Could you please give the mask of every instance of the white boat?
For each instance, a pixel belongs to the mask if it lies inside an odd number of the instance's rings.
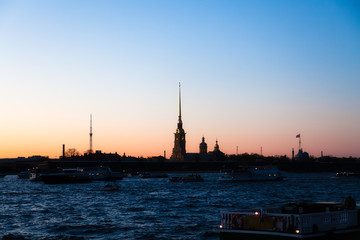
[[[91,179],[95,181],[98,180],[119,180],[123,179],[123,174],[120,172],[114,172],[108,167],[84,167],[86,168],[82,168],[82,169],[84,173],[89,175]]]
[[[319,240],[326,239],[337,239],[341,240],[360,239],[359,212],[353,199],[347,198],[345,204],[333,202],[305,203],[295,203],[287,204],[277,209],[247,209],[236,211],[225,211],[221,212],[220,239],[244,239],[248,240],[263,239],[271,240],[286,239],[290,240],[299,239]]]
[[[41,171],[37,170],[32,170],[30,171],[29,180],[32,181],[42,181],[42,177],[41,176],[43,173]]]
[[[280,171],[277,167],[273,166],[249,166],[247,167],[242,167],[236,170],[225,171],[225,173],[220,177],[219,181],[224,182],[236,182],[257,181],[277,181],[282,180],[286,177],[283,172]]]

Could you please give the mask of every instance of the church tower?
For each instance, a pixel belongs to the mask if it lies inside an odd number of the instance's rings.
[[[202,137],[202,141],[199,146],[200,152],[202,154],[207,154],[207,144],[205,143],[205,139],[206,138]]]
[[[218,144],[218,140],[216,140],[216,143],[214,147],[214,152],[220,152],[219,145]]]
[[[176,160],[174,161],[183,160],[186,153],[185,144],[185,132],[182,126],[181,111],[181,87],[179,82],[179,112],[177,128],[175,134],[174,132],[175,138],[173,152],[171,158],[171,160]]]

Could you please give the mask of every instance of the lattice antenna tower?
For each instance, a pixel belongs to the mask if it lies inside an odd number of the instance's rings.
[[[90,116],[90,135],[89,133],[90,137],[90,153],[89,151],[90,154],[93,153],[92,144],[92,134],[93,136],[92,129],[92,113]]]

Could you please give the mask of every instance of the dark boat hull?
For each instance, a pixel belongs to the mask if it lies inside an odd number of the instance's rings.
[[[297,234],[279,233],[274,232],[254,231],[241,231],[233,230],[235,231],[229,230],[220,232],[220,240],[237,240],[235,239],[243,240],[293,240],[297,239],[316,240],[345,240],[360,239],[360,228],[355,228],[353,229],[335,230],[333,231],[318,233],[302,235]]]
[[[92,181],[92,180],[90,177],[86,176],[68,175],[42,175],[42,180],[47,184],[57,184],[76,183],[88,183]]]

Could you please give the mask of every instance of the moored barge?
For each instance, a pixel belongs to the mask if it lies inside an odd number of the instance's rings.
[[[336,202],[330,202],[308,203],[304,202],[287,204],[278,209],[251,209],[235,211],[221,211],[220,239],[236,239],[253,240],[257,239],[276,240],[291,240],[298,239],[325,240],[329,239],[334,240],[360,239],[359,211],[356,207],[355,201],[351,198],[347,198],[344,204]]]
[[[77,168],[75,169],[63,169],[62,172],[57,173],[53,173],[43,174],[41,176],[42,181],[47,184],[54,184],[75,183],[88,183],[92,181],[92,178],[86,173],[84,173],[83,169]]]
[[[239,167],[239,169],[227,171],[221,176],[220,177],[219,181],[222,182],[227,182],[231,183],[240,182],[244,182],[267,181],[280,181],[286,178],[286,177],[283,172],[279,170],[276,166],[242,166],[244,167]]]

